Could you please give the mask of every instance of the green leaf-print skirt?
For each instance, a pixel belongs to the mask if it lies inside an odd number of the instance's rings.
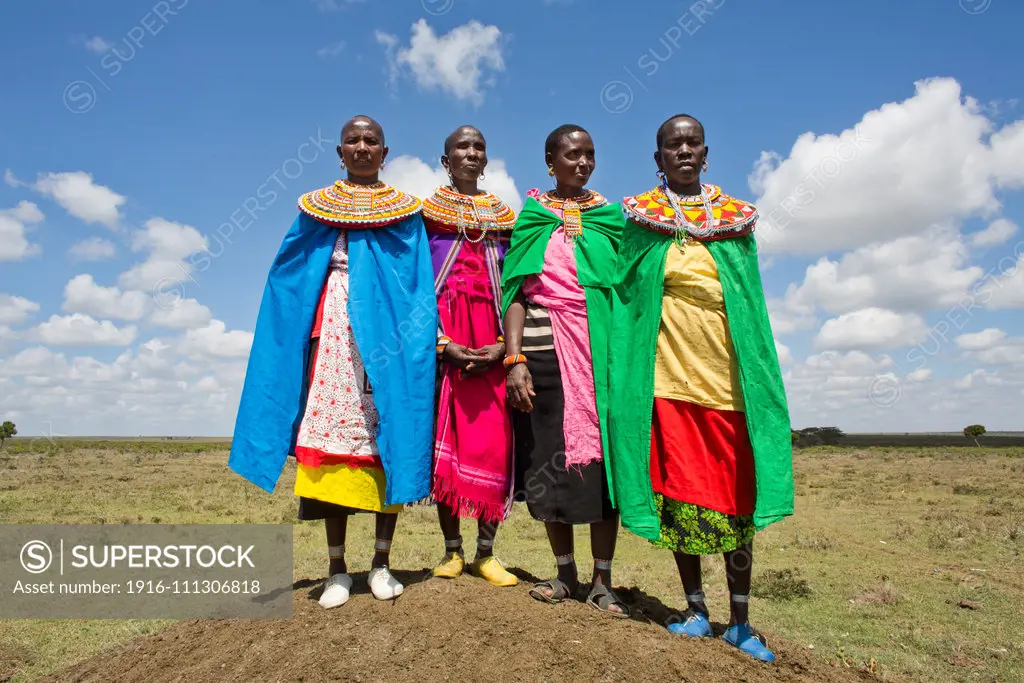
[[[752,516],[733,516],[688,503],[680,502],[657,493],[654,494],[661,527],[660,538],[652,543],[657,547],[692,555],[708,555],[729,552],[752,541],[756,530]]]

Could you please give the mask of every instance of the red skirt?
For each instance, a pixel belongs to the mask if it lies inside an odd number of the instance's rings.
[[[674,500],[689,503],[730,515],[753,515],[756,497],[754,462],[744,412],[711,409],[687,401],[655,398],[652,422],[650,472],[654,491]]]

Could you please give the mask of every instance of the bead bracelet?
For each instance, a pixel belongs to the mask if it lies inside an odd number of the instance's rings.
[[[515,354],[510,356],[506,356],[503,361],[503,365],[507,372],[513,365],[521,364],[525,364],[527,360],[526,356],[522,354]]]
[[[442,355],[447,345],[452,342],[452,338],[445,336],[441,336],[437,341],[436,348],[436,353],[438,356]]]

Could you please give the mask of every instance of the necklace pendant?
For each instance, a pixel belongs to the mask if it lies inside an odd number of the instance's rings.
[[[565,234],[569,237],[574,238],[578,236],[582,233],[582,223],[581,212],[579,206],[575,201],[567,200],[563,206],[563,221]]]

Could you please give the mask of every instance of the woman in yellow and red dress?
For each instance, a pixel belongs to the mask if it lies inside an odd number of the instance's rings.
[[[771,661],[775,658],[748,623],[754,532],[793,513],[792,453],[787,402],[761,284],[754,235],[757,213],[753,206],[699,180],[708,160],[703,127],[695,118],[681,114],[666,121],[657,131],[655,158],[662,184],[649,191],[622,201],[627,223],[618,254],[619,283],[613,300],[611,356],[609,372],[611,467],[615,500],[626,528],[673,552],[689,606],[685,618],[668,629],[686,637],[712,636],[701,578],[701,555],[724,554],[730,597],[730,621],[722,639],[757,659]]]

